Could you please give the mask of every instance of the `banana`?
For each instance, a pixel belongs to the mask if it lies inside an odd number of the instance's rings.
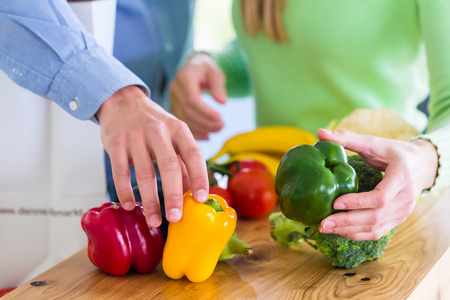
[[[226,141],[219,152],[211,158],[212,161],[216,161],[225,154],[232,156],[244,152],[260,152],[274,154],[279,154],[275,156],[284,155],[287,151],[296,146],[302,144],[314,144],[317,140],[311,133],[299,128],[291,126],[265,126],[254,129],[255,130],[235,135]]]
[[[254,152],[243,152],[230,156],[230,157],[227,161],[223,163],[224,165],[232,162],[246,159],[250,159],[261,162],[262,163],[268,168],[272,176],[275,178],[277,172],[278,166],[281,160],[277,158],[262,153]]]

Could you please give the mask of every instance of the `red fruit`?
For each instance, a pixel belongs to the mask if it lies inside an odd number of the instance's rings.
[[[249,169],[256,169],[266,171],[267,173],[271,173],[267,166],[260,162],[255,160],[249,159],[245,159],[243,160],[236,161],[232,163],[231,164],[228,169],[229,169],[230,173],[234,174],[238,172],[239,171]]]
[[[209,189],[209,194],[215,194],[220,196],[225,199],[226,203],[227,201],[228,206],[233,207],[233,204],[232,197],[228,190],[222,188],[218,186],[210,186]]]
[[[275,182],[271,174],[265,171],[256,169],[245,169],[234,174],[229,181],[228,186],[228,190],[230,193],[233,200],[233,207],[238,215],[245,218],[256,218],[261,217],[269,213],[275,205],[277,201],[277,197],[275,191]]]

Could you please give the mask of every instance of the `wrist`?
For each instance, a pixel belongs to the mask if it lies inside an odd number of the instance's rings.
[[[433,186],[438,173],[439,163],[439,156],[436,148],[430,141],[423,139],[419,139],[411,141],[416,147],[419,157],[421,157],[422,164],[421,168],[425,171],[421,173],[424,175],[423,181],[424,185],[424,190],[429,189]]]
[[[101,105],[96,114],[96,117],[101,125],[103,117],[105,116],[110,109],[114,109],[118,107],[122,107],[125,103],[129,104],[131,99],[135,99],[141,97],[148,98],[143,91],[139,87],[134,85],[130,85],[122,88],[113,93],[109,98],[105,100],[105,102]]]
[[[210,53],[203,51],[197,51],[195,52],[194,52],[186,58],[185,63],[194,64],[205,64],[212,65],[216,66],[217,65],[214,59],[210,54]]]

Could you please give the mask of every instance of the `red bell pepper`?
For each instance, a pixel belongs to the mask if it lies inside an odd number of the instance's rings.
[[[4,296],[16,288],[14,287],[7,287],[9,288],[0,289],[0,298]]]
[[[138,273],[149,273],[158,265],[162,258],[163,248],[163,238],[159,228],[152,228],[147,225],[144,215],[141,203],[137,203],[135,208],[131,211],[124,210],[119,203],[108,202],[99,207],[93,208],[86,212],[82,217],[81,224],[88,237],[88,256],[91,262],[102,270],[112,275],[121,276],[127,273],[132,266]]]

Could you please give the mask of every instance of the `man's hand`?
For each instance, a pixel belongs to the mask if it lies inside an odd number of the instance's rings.
[[[215,62],[209,55],[202,53],[198,53],[189,58],[186,62],[180,69],[175,78],[170,85],[170,103],[171,109],[175,116],[186,123],[197,140],[208,140],[208,136],[210,132],[218,132],[223,128],[224,123],[219,113],[207,105],[201,98],[203,90],[209,90],[213,98],[218,102],[224,104],[227,97],[225,87],[225,79],[223,74]]]
[[[436,176],[438,165],[438,156],[435,147],[429,142],[425,140],[417,140],[410,142],[406,142],[366,135],[361,135],[344,131],[330,131],[322,129],[318,131],[319,139],[337,142],[347,149],[359,153],[366,163],[372,167],[385,172],[383,179],[372,192],[356,193],[343,195],[337,198],[334,203],[334,208],[338,210],[346,210],[348,211],[333,214],[322,220],[319,230],[324,233],[335,233],[353,240],[376,240],[387,233],[392,229],[405,221],[407,217],[411,214],[422,191],[429,188],[433,185]]]
[[[135,201],[130,181],[130,173],[129,166],[134,165],[138,184],[148,225],[158,227],[161,223],[161,214],[157,191],[156,175],[151,161],[156,161],[160,171],[164,194],[167,220],[171,222],[177,222],[181,218],[183,202],[184,184],[191,187],[196,200],[200,202],[206,201],[208,196],[208,181],[205,160],[192,135],[186,124],[171,115],[147,97],[141,89],[136,86],[128,86],[119,90],[103,103],[96,115],[101,127],[101,138],[104,146],[111,159],[112,171],[119,200],[125,209],[133,209]]]

